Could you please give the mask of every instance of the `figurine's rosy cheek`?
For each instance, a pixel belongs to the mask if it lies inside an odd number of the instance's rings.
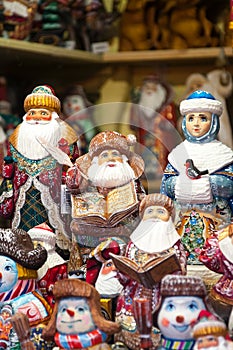
[[[197,318],[193,318],[195,319],[190,320],[189,324],[192,325],[193,325],[197,322]]]
[[[170,323],[170,322],[167,318],[163,318],[161,321],[161,325],[164,327],[168,327]]]

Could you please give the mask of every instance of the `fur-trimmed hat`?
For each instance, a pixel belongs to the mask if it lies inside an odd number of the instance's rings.
[[[217,100],[216,100],[214,96],[208,92],[202,90],[198,90],[189,95],[186,100],[181,101],[180,106],[180,114],[185,115],[192,112],[194,113],[203,112],[210,112],[219,116],[221,115],[223,111],[223,107],[221,102]]]
[[[173,201],[167,196],[163,194],[157,193],[153,193],[155,194],[149,194],[144,197],[141,202],[139,208],[139,213],[140,217],[144,217],[143,216],[145,209],[151,206],[157,205],[162,206],[169,212],[170,216],[173,216],[174,212],[174,208]]]
[[[54,91],[51,87],[44,85],[42,86],[38,86],[33,89],[32,93],[27,96],[24,101],[24,108],[26,112],[31,109],[34,108],[46,108],[52,111],[59,113],[61,108],[60,100],[56,97]]]
[[[209,335],[221,336],[225,337],[227,333],[227,328],[224,322],[208,311],[206,310],[201,310],[193,328],[192,334],[195,339],[199,337],[201,337]]]
[[[77,279],[63,279],[56,282],[54,286],[53,292],[55,300],[55,304],[51,318],[47,326],[43,329],[42,337],[46,340],[53,340],[56,329],[56,317],[58,308],[58,304],[61,299],[69,297],[82,297],[86,298],[89,306],[93,321],[97,327],[99,329],[109,334],[119,332],[120,326],[118,323],[105,319],[101,311],[100,296],[97,290],[90,284],[84,281]]]
[[[109,149],[116,149],[122,154],[126,155],[128,159],[129,164],[134,171],[136,178],[140,177],[144,171],[145,166],[142,157],[135,153],[130,150],[130,146],[134,145],[136,143],[136,139],[135,135],[130,134],[125,136],[115,131],[103,131],[94,136],[91,141],[89,145],[89,152],[86,154],[78,158],[76,162],[79,167],[84,174],[87,175],[88,170],[94,157],[99,155],[103,151]]]
[[[6,256],[10,258],[20,265],[28,269],[35,270],[39,269],[45,262],[47,258],[47,252],[45,248],[39,245],[35,248],[31,239],[28,233],[21,229],[12,229],[8,228],[6,229],[0,229],[0,254]]]
[[[98,156],[103,150],[108,149],[115,149],[119,150],[119,152],[126,155],[126,156],[130,155],[130,148],[128,148],[136,143],[136,139],[135,135],[130,134],[127,136],[125,136],[115,131],[103,131],[98,134],[94,137],[92,139],[89,146],[89,154],[92,159],[94,158],[92,157]]]
[[[187,296],[191,295],[194,296],[198,296],[204,298],[207,296],[207,293],[205,285],[201,277],[196,276],[178,275],[167,275],[162,279],[161,284],[161,295],[162,297],[171,296]]]

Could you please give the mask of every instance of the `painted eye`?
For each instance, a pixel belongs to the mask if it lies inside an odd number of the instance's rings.
[[[188,309],[193,312],[197,310],[198,310],[198,305],[194,302],[193,302],[188,305]]]
[[[48,115],[49,113],[45,111],[43,111],[42,110],[41,115]]]
[[[101,154],[102,159],[103,158],[107,158],[108,157],[108,153],[106,152],[105,152]]]
[[[175,305],[172,303],[168,303],[165,308],[166,311],[170,312],[175,310]]]
[[[65,313],[67,309],[68,308],[64,307],[62,308],[61,308],[60,312],[63,313]]]
[[[207,122],[207,118],[203,116],[202,118],[201,116],[201,121],[203,122]]]
[[[78,307],[77,310],[78,313],[83,314],[85,313],[85,308],[83,307]]]
[[[113,150],[112,155],[117,157],[121,154],[117,151],[114,151]]]
[[[13,270],[12,266],[8,265],[5,266],[5,271],[9,271],[7,272],[12,271],[13,271]]]
[[[191,116],[189,117],[188,118],[188,122],[193,122],[194,118]]]

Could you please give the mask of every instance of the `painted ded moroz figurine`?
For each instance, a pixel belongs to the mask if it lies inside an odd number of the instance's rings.
[[[229,337],[226,325],[223,320],[206,310],[201,310],[195,323],[192,330],[192,334],[195,340],[195,344],[193,350],[209,349],[210,350],[224,350],[233,349],[233,342],[229,338]]]
[[[5,159],[3,167],[3,181],[1,185],[0,204],[0,216],[11,221],[12,228],[20,228],[26,231],[37,225],[41,224],[45,222],[49,225],[56,231],[57,239],[61,248],[63,241],[65,242],[71,237],[70,228],[70,217],[62,207],[61,195],[62,189],[62,177],[64,169],[63,164],[63,159],[58,161],[48,150],[49,147],[58,148],[61,154],[73,160],[77,158],[78,154],[77,143],[77,136],[71,127],[59,118],[60,108],[60,101],[55,95],[53,89],[45,85],[35,87],[31,94],[27,95],[24,101],[25,114],[22,122],[14,131],[9,138],[9,152]]]
[[[73,167],[68,170],[67,175],[66,183],[71,192],[72,198],[72,221],[71,226],[73,237],[80,246],[92,248],[97,246],[100,242],[109,237],[119,237],[127,242],[132,231],[136,226],[138,222],[138,206],[140,201],[145,194],[144,189],[140,181],[140,177],[144,170],[144,163],[142,158],[131,150],[129,146],[134,144],[136,140],[134,135],[125,136],[115,131],[103,131],[95,136],[91,141],[89,147],[89,152],[77,159]]]
[[[134,312],[134,298],[139,298],[150,302],[148,316],[153,314],[159,302],[160,296],[160,281],[165,274],[169,273],[176,273],[181,274],[186,272],[186,257],[184,249],[180,241],[180,237],[176,230],[172,220],[174,207],[171,199],[165,195],[157,193],[146,195],[141,202],[139,207],[140,223],[130,236],[129,242],[124,250],[114,254],[108,252],[118,270],[117,276],[122,286],[121,290],[116,302],[116,311],[115,320],[121,324],[121,331],[115,334],[115,341],[121,341],[130,349],[138,349],[140,345],[141,334],[137,324]],[[144,266],[151,261],[150,269],[154,271],[153,277],[145,277],[140,280],[140,274],[136,275],[134,271],[127,268],[127,263],[124,258],[128,259],[139,268],[140,266]],[[152,341],[154,347],[158,346],[159,338],[159,330],[152,326],[148,334]],[[158,261],[163,261],[163,257],[172,252],[172,260],[165,260],[164,265],[157,265]],[[91,269],[87,269],[87,277],[92,273]],[[106,287],[102,278],[102,291]],[[111,246],[108,243],[109,251]],[[118,265],[120,259],[121,266]],[[112,244],[112,252],[114,245]]]

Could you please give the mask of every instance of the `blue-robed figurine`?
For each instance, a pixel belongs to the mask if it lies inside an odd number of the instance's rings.
[[[215,99],[215,97],[206,91],[197,90],[180,103],[180,111],[183,116],[182,127],[185,138],[185,140],[173,149],[168,156],[168,163],[162,179],[161,192],[167,195],[174,200],[177,215],[176,220],[178,231],[182,236],[182,240],[187,252],[189,263],[194,264],[199,263],[198,257],[200,249],[208,235],[213,231],[226,226],[231,222],[233,211],[233,151],[228,147],[216,139],[220,128],[220,119],[223,109],[221,102]]]

